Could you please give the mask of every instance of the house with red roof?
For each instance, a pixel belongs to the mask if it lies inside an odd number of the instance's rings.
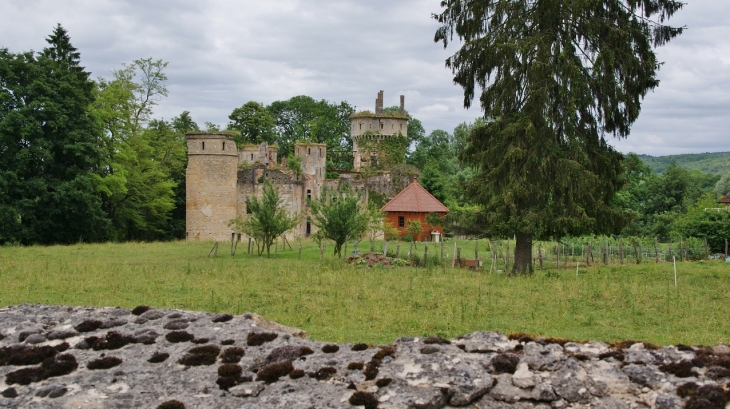
[[[417,178],[414,177],[413,182],[404,189],[384,206],[380,209],[385,213],[385,222],[390,225],[396,228],[401,236],[405,236],[408,234],[406,230],[410,221],[418,220],[423,228],[423,232],[413,239],[417,241],[425,241],[432,237],[438,240],[443,234],[443,230],[442,226],[430,226],[426,221],[426,215],[430,213],[435,213],[444,218],[449,211],[443,204],[418,183]]]
[[[718,201],[718,204],[723,204],[726,206],[724,207],[730,208],[730,194],[729,194],[725,196]]]

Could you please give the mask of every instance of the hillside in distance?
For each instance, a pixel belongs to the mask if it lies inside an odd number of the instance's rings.
[[[653,156],[641,154],[637,156],[648,166],[656,173],[662,173],[674,160],[679,167],[691,170],[696,169],[706,173],[718,175],[723,175],[730,172],[730,152],[714,152],[710,153],[681,154],[662,156]]]

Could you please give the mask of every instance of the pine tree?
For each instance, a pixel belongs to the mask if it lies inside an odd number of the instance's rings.
[[[515,258],[512,273],[532,273],[532,238],[617,230],[626,223],[626,216],[611,205],[614,194],[621,186],[622,156],[607,143],[605,136],[627,137],[640,112],[641,99],[659,84],[656,74],[660,65],[653,50],[681,33],[682,29],[662,24],[683,6],[681,2],[670,0],[444,0],[442,13],[434,16],[441,25],[434,38],[446,46],[456,35],[463,46],[445,62],[454,74],[454,81],[463,87],[465,108],[477,95],[488,124],[472,131],[461,159],[476,167],[479,172],[468,188],[470,196],[484,207],[491,234],[516,235]]]

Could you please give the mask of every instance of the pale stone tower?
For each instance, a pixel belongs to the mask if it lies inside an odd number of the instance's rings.
[[[388,137],[400,134],[407,137],[407,130],[408,118],[404,108],[404,96],[400,95],[400,108],[399,112],[384,114],[383,97],[384,92],[381,90],[378,94],[375,106],[375,113],[368,111],[359,112],[351,115],[351,136],[353,143],[354,165],[354,170],[359,170],[363,167],[372,166],[377,161],[379,153],[378,150],[364,149],[365,141],[374,141],[376,144]],[[370,147],[374,144],[367,143]]]
[[[188,148],[188,163],[186,171],[186,228],[187,240],[200,241],[230,241],[233,231],[228,225],[229,220],[234,219],[237,215],[237,203],[236,199],[237,179],[238,150],[235,143],[226,133],[188,133],[186,136]]]

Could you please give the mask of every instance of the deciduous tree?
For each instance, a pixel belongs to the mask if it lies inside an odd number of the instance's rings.
[[[617,230],[625,223],[625,216],[611,204],[615,192],[620,188],[622,156],[607,143],[604,136],[626,137],[639,115],[642,97],[659,83],[656,74],[660,64],[653,50],[681,33],[682,29],[668,26],[663,23],[683,6],[681,2],[672,0],[611,0],[601,1],[523,0],[443,0],[441,13],[434,16],[441,25],[434,38],[446,47],[455,35],[463,45],[445,64],[453,71],[455,82],[464,88],[464,107],[469,107],[474,97],[478,97],[488,123],[472,132],[462,158],[479,170],[469,189],[471,196],[483,206],[493,232],[508,235],[516,234],[515,258],[512,273],[532,273],[532,238]]]
[[[347,184],[341,184],[338,189],[323,189],[318,199],[309,201],[313,222],[324,237],[334,241],[334,255],[341,257],[342,246],[348,238],[357,238],[365,233],[371,220],[369,212],[364,208],[360,195]]]
[[[246,234],[262,244],[259,248],[259,257],[265,251],[270,258],[270,248],[276,239],[296,226],[299,221],[299,214],[290,215],[278,191],[268,180],[263,186],[261,199],[255,196],[247,196],[246,201],[249,214],[241,215],[228,223],[236,232]]]

